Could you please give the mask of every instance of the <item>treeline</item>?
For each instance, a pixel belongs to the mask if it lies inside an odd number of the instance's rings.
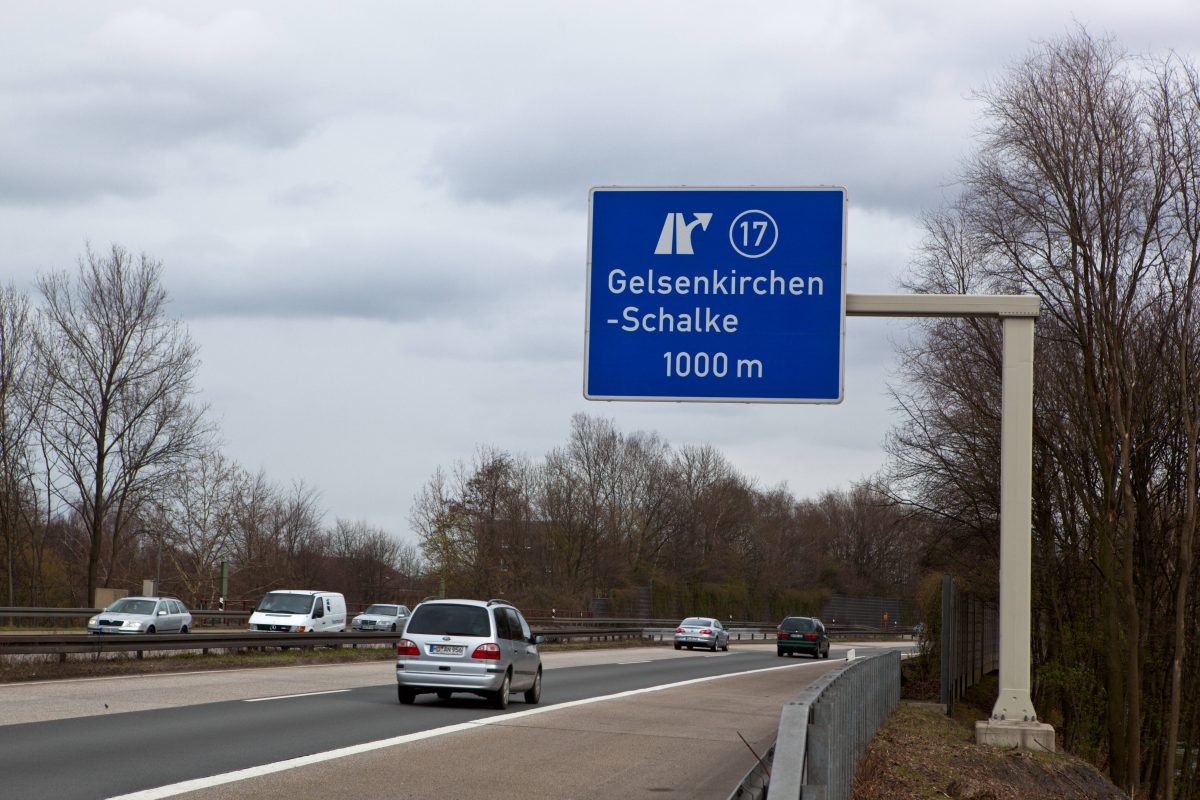
[[[221,455],[216,431],[194,397],[198,350],[180,321],[169,319],[160,263],[115,246],[102,255],[88,250],[76,271],[40,275],[35,297],[8,287],[0,291],[0,603],[10,606],[91,606],[96,586],[141,591],[143,580],[161,576],[161,589],[195,604],[217,600],[221,561],[230,564],[230,598],[254,600],[266,589],[290,586],[335,588],[362,602],[390,598],[421,572],[416,548],[364,523],[341,520],[326,527],[317,491],[302,484],[280,489],[263,474],[253,475]]]
[[[980,151],[965,165],[958,202],[928,219],[926,242],[909,284],[918,293],[1035,293],[1043,304],[1037,325],[1034,438],[1034,702],[1040,716],[1060,730],[1068,749],[1092,756],[1134,797],[1195,798],[1200,794],[1197,766],[1200,755],[1200,602],[1195,591],[1198,459],[1200,444],[1200,83],[1195,66],[1174,55],[1161,59],[1127,57],[1115,43],[1080,33],[1041,48],[981,95],[985,111]],[[995,322],[937,319],[900,359],[908,385],[895,396],[908,418],[891,440],[892,482],[902,498],[944,520],[930,557],[986,595],[996,586],[1001,336]]]
[[[567,442],[536,461],[492,448],[480,450],[471,462],[436,472],[416,500],[410,522],[419,535],[429,574],[445,582],[448,593],[480,597],[504,596],[536,609],[583,609],[595,598],[607,598],[617,616],[646,610],[658,618],[703,613],[739,619],[770,620],[789,613],[816,613],[831,593],[912,597],[918,575],[921,526],[889,500],[887,493],[867,483],[800,502],[784,487],[764,490],[734,468],[715,448],[705,445],[673,448],[654,433],[619,431],[610,420],[576,414]]]

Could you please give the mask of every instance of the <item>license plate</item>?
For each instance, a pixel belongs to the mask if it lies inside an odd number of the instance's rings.
[[[465,650],[464,646],[452,645],[441,645],[435,644],[430,646],[430,654],[439,655],[453,655],[460,656],[464,654]]]

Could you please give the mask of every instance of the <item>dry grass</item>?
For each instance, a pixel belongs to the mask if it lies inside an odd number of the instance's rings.
[[[1090,763],[1066,754],[1036,754],[1028,751],[982,747],[974,743],[974,720],[983,716],[980,712],[964,713],[966,706],[958,706],[955,718],[948,717],[938,708],[904,701],[875,736],[857,771],[852,800],[924,800],[928,798],[950,798],[957,800],[1088,800],[1126,797]]]

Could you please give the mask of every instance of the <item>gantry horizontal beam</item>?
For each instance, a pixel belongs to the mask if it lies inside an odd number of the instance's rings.
[[[953,317],[964,316],[987,317],[1038,317],[1040,310],[1040,299],[1031,295],[961,295],[939,294],[865,294],[847,293],[846,298],[846,315],[851,316],[892,316]]]

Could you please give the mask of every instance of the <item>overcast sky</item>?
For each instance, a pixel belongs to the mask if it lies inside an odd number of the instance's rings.
[[[848,291],[893,292],[920,238],[919,215],[945,203],[962,159],[972,151],[977,108],[971,96],[1043,40],[1064,36],[1079,23],[1137,53],[1175,51],[1200,61],[1200,4],[1196,0],[947,2],[493,2],[65,3],[0,1],[0,279],[28,289],[40,271],[72,269],[88,242],[101,251],[114,242],[162,260],[173,308],[202,350],[198,385],[221,430],[226,455],[283,486],[299,479],[318,488],[329,517],[368,521],[408,539],[411,500],[438,467],[469,460],[481,444],[536,458],[564,442],[576,411],[611,418],[622,431],[656,431],[672,444],[711,443],[764,488],[785,482],[799,498],[847,485],[883,467],[882,441],[895,419],[886,392],[901,322],[856,318],[847,320],[844,402],[838,406],[594,403],[582,398],[588,188],[595,185],[845,186],[849,196]]]

